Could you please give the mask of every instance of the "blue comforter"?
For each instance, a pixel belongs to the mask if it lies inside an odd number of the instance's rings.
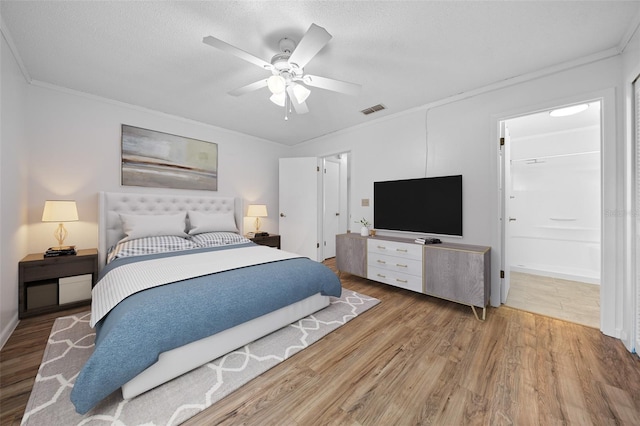
[[[78,413],[84,414],[106,397],[157,361],[159,354],[211,335],[304,299],[319,292],[324,295],[339,297],[341,293],[341,284],[336,275],[324,265],[306,258],[297,258],[227,271],[156,287],[132,295],[121,302],[96,325],[95,350],[80,372],[71,393],[71,399]],[[175,252],[115,260],[104,268],[102,275],[112,268],[138,260],[176,255]],[[219,250],[225,247],[219,247],[190,251]]]

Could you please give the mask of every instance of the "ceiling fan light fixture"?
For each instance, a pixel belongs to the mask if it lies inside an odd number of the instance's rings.
[[[294,95],[299,104],[300,104],[306,101],[310,94],[310,90],[304,86],[299,84],[295,84],[293,88]]]
[[[272,102],[277,105],[281,107],[285,107],[285,99],[286,95],[284,91],[280,92],[282,93],[275,93],[271,95],[270,100]]]
[[[282,76],[278,75],[273,75],[267,79],[267,85],[272,94],[277,95],[275,94],[280,94],[284,92],[286,88],[286,81]]]

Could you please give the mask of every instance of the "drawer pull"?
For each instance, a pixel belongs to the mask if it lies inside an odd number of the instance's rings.
[[[383,246],[378,245],[377,248],[379,249],[386,250],[386,248],[387,247]]]
[[[397,267],[406,268],[408,268],[408,265],[404,264],[396,264]]]
[[[382,278],[386,278],[386,276],[381,274],[377,274],[378,277]]]
[[[395,250],[399,252],[403,252],[405,253],[409,251],[407,249],[403,249],[398,248]]]
[[[377,263],[384,264],[386,264],[386,262],[382,260],[379,260],[378,258]]]
[[[403,283],[405,284],[409,282],[407,280],[397,279],[396,280],[398,282]]]

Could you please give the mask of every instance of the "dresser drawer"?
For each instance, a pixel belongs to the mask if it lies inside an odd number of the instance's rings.
[[[422,277],[422,261],[409,258],[404,258],[381,254],[374,252],[368,254],[368,264],[373,267],[375,267],[389,271],[394,271],[416,276],[418,277]]]
[[[402,288],[417,292],[423,292],[422,277],[384,269],[369,265],[367,273],[367,278],[380,282]]]
[[[367,242],[369,255],[376,254],[384,254],[404,258],[417,260],[421,261],[422,257],[422,245],[392,241],[384,240],[379,240],[369,239]]]

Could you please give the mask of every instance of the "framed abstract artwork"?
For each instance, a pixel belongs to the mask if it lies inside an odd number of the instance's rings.
[[[217,191],[218,173],[218,144],[199,140],[131,126],[122,124],[121,185],[130,186],[135,186]]]

